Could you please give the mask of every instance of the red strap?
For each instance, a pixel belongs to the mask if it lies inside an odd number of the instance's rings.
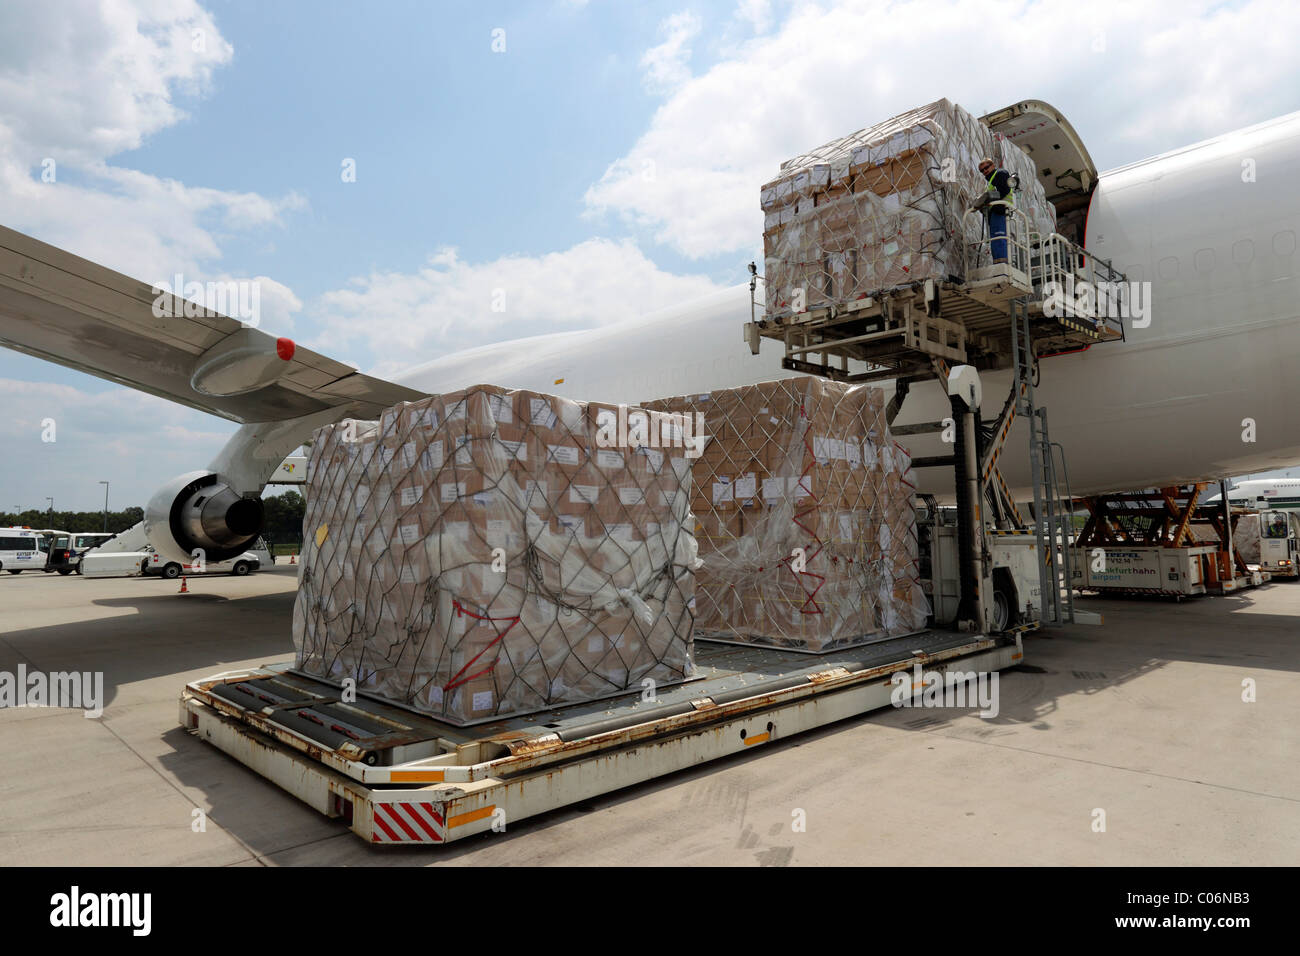
[[[495,658],[488,666],[468,676],[463,676],[470,667],[491,648],[499,643],[520,620],[520,616],[496,618],[478,614],[460,604],[458,600],[453,597],[453,606],[458,616],[466,615],[480,621],[486,621],[495,625],[497,621],[510,621],[509,625],[455,674],[448,683],[443,686],[443,691],[450,691],[493,670],[497,662]]]

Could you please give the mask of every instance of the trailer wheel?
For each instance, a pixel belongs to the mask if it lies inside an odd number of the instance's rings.
[[[72,569],[57,569],[59,575],[64,576],[72,573]]]
[[[165,565],[161,572],[163,577],[169,579],[174,579],[179,577],[182,569],[179,564],[173,562]]]
[[[997,632],[1004,632],[1017,624],[1019,617],[1018,601],[1014,584],[1006,568],[995,568],[993,578],[993,612],[992,631]]]

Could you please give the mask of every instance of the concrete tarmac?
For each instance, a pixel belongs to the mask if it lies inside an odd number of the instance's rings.
[[[1078,606],[1105,614],[1105,625],[1056,629],[1026,638],[1026,666],[1000,674],[1000,714],[985,720],[971,710],[883,710],[548,814],[440,848],[375,848],[177,726],[178,697],[185,682],[226,670],[289,659],[296,568],[283,564],[245,578],[194,577],[185,596],[175,581],[0,574],[0,672],[103,671],[104,711],[98,720],[79,711],[48,708],[0,708],[0,864],[348,865],[876,865],[939,864],[1296,865],[1300,851],[1300,584],[1280,582],[1226,597],[1183,601],[1082,598]],[[195,832],[196,809],[206,817],[206,829]]]

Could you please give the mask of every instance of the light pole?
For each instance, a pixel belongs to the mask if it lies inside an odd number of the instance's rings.
[[[105,486],[104,524],[102,530],[107,533],[108,509],[109,481],[100,481],[99,483]]]
[[[53,523],[53,504],[54,500],[51,496],[46,496],[49,503],[49,521],[52,526]]]

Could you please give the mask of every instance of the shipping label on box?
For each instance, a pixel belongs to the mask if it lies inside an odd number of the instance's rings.
[[[537,397],[529,399],[529,424],[549,430],[555,428],[558,418],[549,399]]]
[[[600,485],[574,483],[569,485],[569,500],[571,504],[594,505],[599,501]]]
[[[581,461],[581,454],[579,449],[575,446],[547,444],[547,458],[548,462],[569,466],[578,466]]]

